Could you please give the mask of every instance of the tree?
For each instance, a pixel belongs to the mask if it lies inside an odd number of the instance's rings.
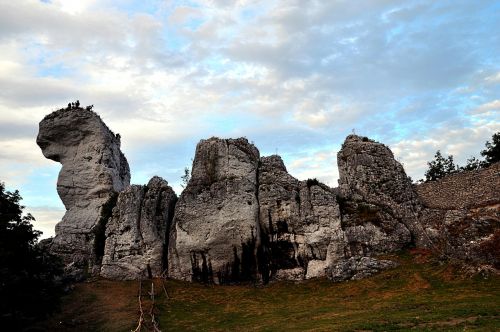
[[[488,166],[496,162],[500,161],[500,132],[496,132],[492,137],[492,142],[487,141],[485,144],[486,148],[482,151],[481,152],[481,157],[482,155],[485,159],[485,166]]]
[[[461,172],[462,171],[466,171],[477,170],[483,167],[484,165],[484,161],[481,161],[473,156],[468,159],[467,158],[467,163],[466,165],[459,168]]]
[[[60,291],[60,287],[56,280],[62,271],[60,262],[53,256],[37,245],[38,238],[42,232],[34,230],[31,222],[35,220],[31,214],[23,215],[24,206],[20,205],[21,197],[17,190],[13,192],[5,191],[5,186],[0,181],[0,313],[0,322],[2,329],[10,326],[5,330],[17,330],[32,320],[50,312],[57,307]]]
[[[457,171],[457,167],[454,163],[453,157],[454,156],[450,155],[446,158],[444,158],[439,150],[435,153],[434,160],[427,163],[429,168],[425,173],[426,181],[434,181],[443,177],[449,174],[455,173]]]
[[[191,176],[191,175],[190,171],[188,167],[185,167],[184,171],[184,175],[180,177],[182,181],[181,186],[184,188],[186,188],[188,183],[189,183]]]

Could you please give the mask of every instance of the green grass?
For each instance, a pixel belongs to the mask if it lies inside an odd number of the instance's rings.
[[[273,283],[266,286],[206,286],[177,281],[167,281],[166,286],[171,297],[167,300],[161,288],[161,280],[156,280],[156,315],[160,328],[164,331],[394,331],[408,330],[417,331],[500,331],[500,279],[497,275],[486,279],[478,277],[472,278],[462,277],[453,266],[421,261],[426,257],[404,253],[396,257],[402,266],[363,280],[335,283],[322,279],[297,283],[287,282]],[[95,282],[77,285],[74,291],[64,298],[62,311],[39,326],[51,331],[65,330],[102,331],[131,331],[137,326],[138,312],[137,300],[138,282],[115,282],[100,280]]]

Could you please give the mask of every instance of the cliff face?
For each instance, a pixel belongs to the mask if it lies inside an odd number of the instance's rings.
[[[339,186],[342,204],[343,224],[349,239],[353,238],[351,250],[359,253],[370,252],[384,252],[396,250],[412,242],[419,246],[427,246],[429,242],[424,230],[418,221],[421,206],[410,180],[407,176],[401,164],[395,160],[393,154],[387,146],[364,137],[349,134],[337,156],[339,172]]]
[[[105,235],[106,239],[100,276],[113,279],[130,279],[147,278],[148,276],[159,277],[167,270],[166,255],[170,223],[173,217],[174,208],[177,196],[165,180],[158,177],[153,177],[146,186],[133,185],[127,188],[119,194],[111,217],[107,223]]]
[[[56,235],[51,244],[52,251],[62,257],[66,263],[73,263],[77,266],[91,271],[99,265],[103,254],[104,231],[109,212],[106,207],[113,202],[115,194],[129,184],[130,178],[129,166],[126,159],[120,149],[120,141],[108,128],[102,121],[99,116],[92,111],[80,108],[74,109],[64,109],[51,113],[40,122],[37,143],[40,147],[45,157],[61,163],[62,167],[57,182],[57,191],[67,210],[62,220],[56,227]]]
[[[62,164],[57,185],[58,192],[67,210],[63,219],[56,227],[56,235],[50,245],[51,251],[64,259],[69,271],[88,271],[111,279],[132,279],[167,275],[171,278],[209,283],[266,282],[273,280],[298,280],[325,276],[335,281],[360,278],[394,266],[394,262],[378,259],[377,255],[396,251],[408,246],[429,248],[443,255],[469,262],[499,266],[500,212],[500,163],[478,172],[468,172],[451,176],[437,182],[414,186],[387,146],[364,137],[349,135],[338,154],[339,188],[331,188],[314,180],[300,181],[290,176],[280,156],[260,157],[258,149],[243,138],[235,139],[210,138],[197,144],[190,181],[179,199],[165,180],[154,176],[146,186],[129,185],[130,176],[128,164],[120,149],[119,135],[115,136],[95,113],[87,109],[71,108],[53,112],[41,121],[37,142],[45,156]]]
[[[168,263],[168,276],[178,279],[222,283],[253,280],[258,277],[256,256],[260,237],[259,232],[258,215],[259,211],[257,175],[259,159],[259,151],[245,139],[224,139],[212,138],[200,142],[197,146],[190,181],[182,193],[176,206],[172,230],[170,237]]]
[[[340,228],[340,213],[334,190],[313,180],[305,181],[300,181],[289,175],[283,162],[279,156],[262,157],[259,172],[259,183],[260,223],[263,247],[269,258],[267,262],[270,279],[301,279],[322,276],[326,276],[326,259],[328,246],[334,232]]]
[[[421,184],[416,186],[416,190],[424,208],[421,218],[421,222],[426,228],[434,243],[434,249],[440,254],[476,265],[491,265],[500,270],[500,163],[496,163],[487,168],[449,175],[440,180]]]

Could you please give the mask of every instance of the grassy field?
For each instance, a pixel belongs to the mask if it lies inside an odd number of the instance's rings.
[[[335,283],[325,280],[311,280],[299,283],[285,282],[275,283],[265,286],[206,286],[176,281],[165,281],[169,299],[162,288],[163,280],[155,280],[155,317],[161,331],[390,331],[394,330],[431,331],[500,331],[500,278],[496,276],[485,279],[481,277],[465,278],[451,265],[439,265],[416,253],[407,252],[394,257],[402,266],[363,280]],[[139,320],[138,292],[139,282],[116,282],[100,280],[94,282],[78,284],[71,293],[64,297],[61,312],[36,326],[41,331],[130,331],[135,329]],[[148,294],[151,284],[143,281],[144,331],[152,330],[149,312],[151,305]]]

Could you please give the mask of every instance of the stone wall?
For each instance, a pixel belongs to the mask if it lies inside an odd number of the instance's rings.
[[[481,170],[463,172],[456,174],[449,175],[442,179],[421,184],[416,186],[416,190],[421,201],[426,207],[445,210],[466,209],[473,207],[488,205],[500,200],[500,162]]]

